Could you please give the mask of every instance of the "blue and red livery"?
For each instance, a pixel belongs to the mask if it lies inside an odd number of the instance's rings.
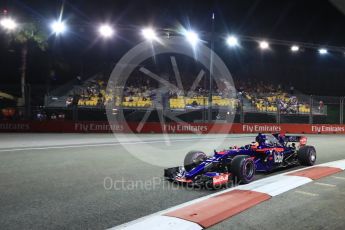
[[[213,156],[207,156],[203,151],[190,151],[185,157],[183,166],[164,169],[164,174],[165,178],[171,181],[195,185],[217,186],[226,184],[231,181],[236,181],[242,183],[248,183],[253,180],[256,172],[271,172],[278,168],[298,165],[313,166],[316,160],[316,151],[314,147],[306,144],[307,138],[303,136],[287,136],[283,134],[263,134],[259,133],[256,137],[253,143],[240,147],[235,146],[222,151],[214,151]],[[296,142],[300,143],[296,147]]]

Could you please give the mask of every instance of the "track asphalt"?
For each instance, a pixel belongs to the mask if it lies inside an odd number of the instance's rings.
[[[111,134],[0,134],[0,229],[102,229],[109,228],[199,197],[214,193],[214,191],[195,189],[173,186],[162,179],[163,167],[150,164],[127,152],[129,146],[147,155],[161,156],[168,159],[169,164],[182,164],[184,154],[179,151],[192,145],[210,154],[214,148],[220,149],[228,147],[230,143],[238,145],[249,143],[254,139],[253,135],[228,135],[220,146],[214,146],[222,136],[214,135],[208,137],[192,135],[169,135],[170,144],[165,146],[166,136],[152,134],[140,136],[140,141],[134,140],[131,135],[121,137],[124,144],[119,143]],[[306,228],[315,229],[323,227],[333,229],[344,225],[345,205],[344,193],[345,181],[344,172],[331,177],[322,179],[284,194],[278,199],[273,199],[244,212],[211,228],[214,229],[270,229],[275,228],[284,229],[299,229]],[[309,135],[308,143],[316,147],[318,155],[317,164],[337,160],[345,159],[345,136],[329,135]],[[272,175],[261,174],[256,177],[261,178]]]

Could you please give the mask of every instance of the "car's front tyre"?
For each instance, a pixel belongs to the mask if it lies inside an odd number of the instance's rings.
[[[255,173],[256,167],[255,169],[255,164],[252,158],[248,156],[244,155],[239,155],[234,157],[231,163],[231,172],[235,181],[235,183],[239,183],[246,184],[250,182],[254,179]]]
[[[204,152],[200,151],[196,151],[195,150],[188,152],[185,157],[184,162],[184,167],[186,171],[189,171],[196,167],[198,165],[207,158],[207,156]]]

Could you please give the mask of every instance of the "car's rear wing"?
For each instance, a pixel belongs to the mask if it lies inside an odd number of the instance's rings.
[[[307,141],[307,137],[306,136],[294,135],[285,135],[279,133],[275,134],[272,134],[279,140],[283,139],[284,142],[299,142],[301,146],[302,145],[306,145]]]

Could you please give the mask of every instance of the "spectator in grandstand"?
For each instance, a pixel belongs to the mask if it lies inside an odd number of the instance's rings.
[[[60,112],[61,113],[59,113],[57,118],[60,120],[64,120],[65,118],[65,114]]]
[[[71,96],[69,96],[66,101],[66,107],[70,107],[72,105],[73,101],[73,97]]]
[[[294,86],[292,84],[290,87],[290,94],[293,95],[294,93]]]
[[[52,113],[50,117],[51,120],[57,120],[57,117],[55,113]]]
[[[46,120],[47,116],[45,112],[43,111],[39,111],[36,115],[37,120],[41,121]]]
[[[321,101],[319,101],[319,107],[318,108],[320,113],[323,113],[324,107],[324,103],[321,99]]]
[[[79,74],[76,78],[77,85],[82,85],[82,79],[80,75]]]
[[[17,112],[15,114],[15,120],[23,120],[24,119],[24,115],[23,110],[17,110]]]

